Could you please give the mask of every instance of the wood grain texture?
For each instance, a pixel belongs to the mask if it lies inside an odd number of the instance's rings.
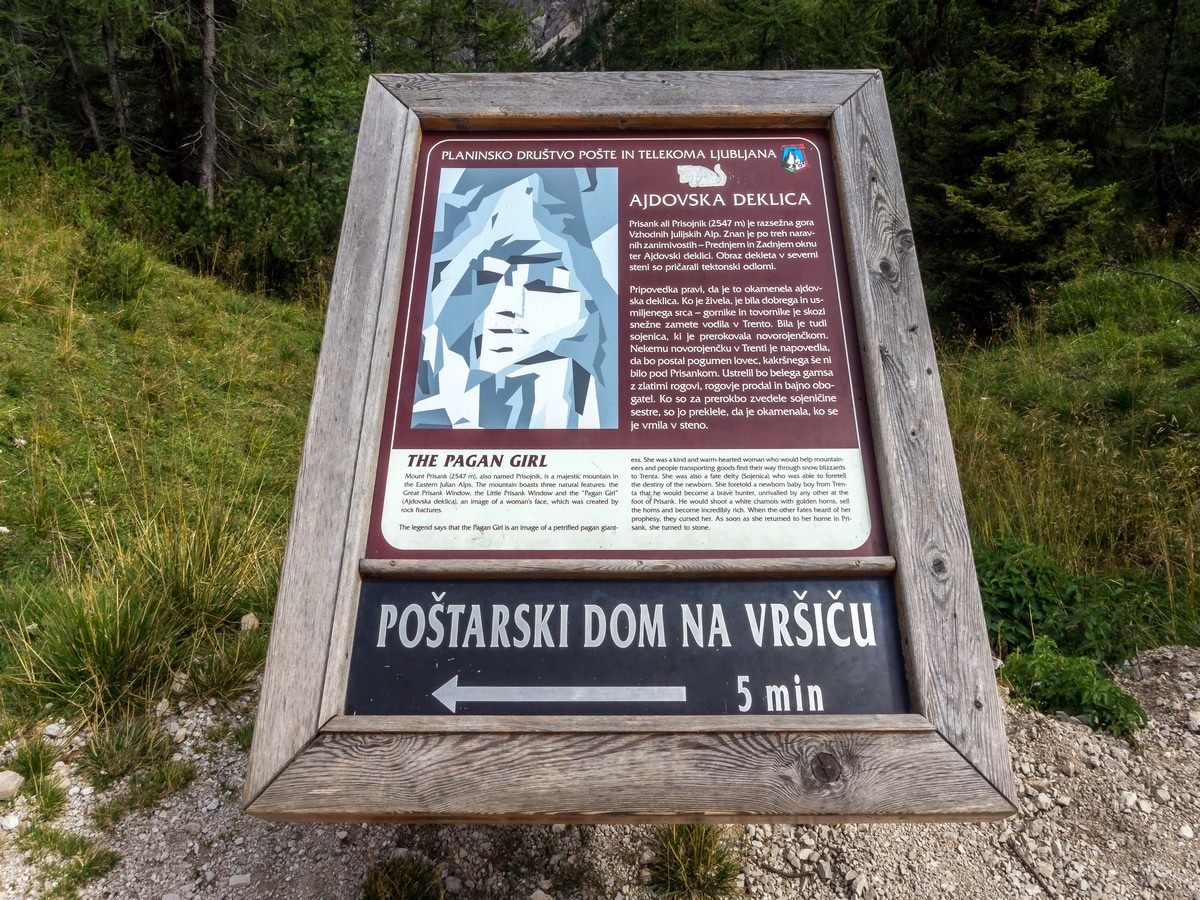
[[[506,560],[464,559],[361,560],[358,569],[363,578],[382,579],[415,579],[438,578],[469,579],[529,578],[563,579],[604,578],[608,579],[730,577],[754,577],[767,578],[845,576],[861,577],[890,575],[895,569],[895,559],[891,557],[866,557],[850,558],[799,558],[654,560],[622,559],[593,560],[589,559]]]
[[[623,72],[479,74],[402,74],[377,76],[382,84],[418,115],[427,131],[531,130],[538,129],[668,129],[787,127],[824,127],[831,113],[873,76],[871,70],[806,72],[800,79],[795,72]]]
[[[369,84],[344,220],[281,576],[263,687],[243,797],[250,802],[310,740],[319,728],[320,708],[332,622],[339,584],[355,460],[358,454],[370,358],[364,351],[374,336],[392,223],[394,190],[380,203],[379,185],[396,185],[409,120],[401,106],[380,85]]]
[[[947,741],[964,755],[1010,804],[1015,791],[969,537],[909,218],[881,79],[876,79],[835,113],[830,124],[834,155],[839,161],[839,187],[859,323],[861,351],[869,392],[889,544],[897,560],[896,589],[914,710],[927,716]]]
[[[401,283],[421,136],[420,124],[413,113],[401,107],[398,114],[404,121],[404,134],[397,179],[391,192],[394,196],[388,243],[378,262],[381,268],[378,298],[369,299],[378,309],[372,341],[359,349],[370,366],[362,402],[360,437],[357,448],[346,532],[342,547],[341,569],[320,720],[325,721],[343,710],[357,610],[360,580],[357,571],[357,561],[365,551],[381,438],[392,349],[400,306]],[[368,298],[352,298],[363,304]]]
[[[714,734],[614,734],[321,735],[248,809],[265,818],[312,820],[478,822],[765,821],[895,821],[970,817],[985,820],[1009,815],[1011,809],[959,754],[936,734],[824,733],[736,733]],[[817,779],[813,758],[827,752],[838,760],[841,775],[828,784]]]
[[[322,730],[327,733],[444,733],[449,734],[494,732],[515,733],[640,733],[645,732],[680,733],[734,731],[749,732],[830,732],[834,731],[909,732],[934,731],[933,726],[923,717],[911,714],[846,716],[806,715],[676,716],[479,716],[338,716],[325,723]]]

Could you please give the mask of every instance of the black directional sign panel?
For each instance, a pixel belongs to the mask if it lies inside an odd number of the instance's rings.
[[[910,712],[891,579],[870,579],[693,581],[365,581],[362,586],[346,702],[348,715],[620,715],[889,714]]]

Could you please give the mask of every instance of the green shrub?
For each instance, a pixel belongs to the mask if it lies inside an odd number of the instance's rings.
[[[89,217],[84,218],[80,247],[74,255],[76,295],[82,302],[121,309],[136,306],[149,282],[152,274],[151,256],[140,242],[124,239],[113,227]]]
[[[704,898],[726,898],[736,895],[740,861],[729,841],[718,827],[710,824],[661,825],[654,829],[651,844],[655,859],[649,864],[651,890],[670,900],[700,900]]]
[[[1147,717],[1137,700],[1123,691],[1116,683],[1102,673],[1095,660],[1082,657],[1062,655],[1051,638],[1037,637],[1028,651],[1013,652],[1004,663],[1001,674],[1021,697],[1043,712],[1063,711],[1068,714],[1086,716],[1093,727],[1103,729],[1118,737],[1129,738],[1146,723]]]
[[[1130,624],[1139,620],[1138,610],[1150,585],[1133,580],[1072,577],[1039,546],[1020,541],[1002,539],[991,548],[975,550],[978,577],[991,641],[1001,658],[1014,650],[1029,650],[1037,636],[1048,636],[1067,653],[1109,662],[1122,662],[1137,653],[1140,631]]]
[[[361,896],[362,900],[443,900],[445,895],[441,879],[432,865],[416,854],[410,853],[402,857],[394,858],[378,863],[369,870],[363,884]]]

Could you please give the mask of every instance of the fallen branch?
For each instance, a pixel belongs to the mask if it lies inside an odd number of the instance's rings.
[[[1173,284],[1181,288],[1189,294],[1197,308],[1200,309],[1200,290],[1187,283],[1153,271],[1136,270],[1126,266],[1110,262],[1105,262],[1104,267],[1120,270],[1134,275],[1158,278]]]
[[[1027,871],[1032,876],[1044,893],[1051,897],[1058,897],[1058,891],[1047,879],[1038,872],[1032,861],[1024,850],[1017,842],[1015,836],[1011,836],[1004,843]]]

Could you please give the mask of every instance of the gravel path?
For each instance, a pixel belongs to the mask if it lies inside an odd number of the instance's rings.
[[[1200,900],[1200,684],[1200,649],[1174,647],[1153,651],[1128,670],[1123,686],[1139,697],[1151,719],[1136,749],[1067,718],[1007,708],[1006,722],[1021,800],[1018,817],[989,825],[749,826],[728,829],[742,849],[744,894],[755,898],[904,897],[1116,897]],[[642,882],[649,828],[608,826],[482,827],[294,825],[263,822],[240,813],[239,800],[246,757],[226,734],[252,711],[204,706],[168,714],[182,756],[195,761],[199,774],[192,784],[154,809],[131,813],[105,833],[90,827],[89,811],[112,793],[93,792],[66,768],[71,785],[68,808],[56,825],[93,836],[123,857],[114,870],[82,891],[83,898],[238,898],[356,898],[368,867],[392,853],[419,852],[437,864],[451,898],[649,898]],[[27,811],[21,799],[0,806],[0,895],[18,900],[40,896],[53,885],[11,840]]]

